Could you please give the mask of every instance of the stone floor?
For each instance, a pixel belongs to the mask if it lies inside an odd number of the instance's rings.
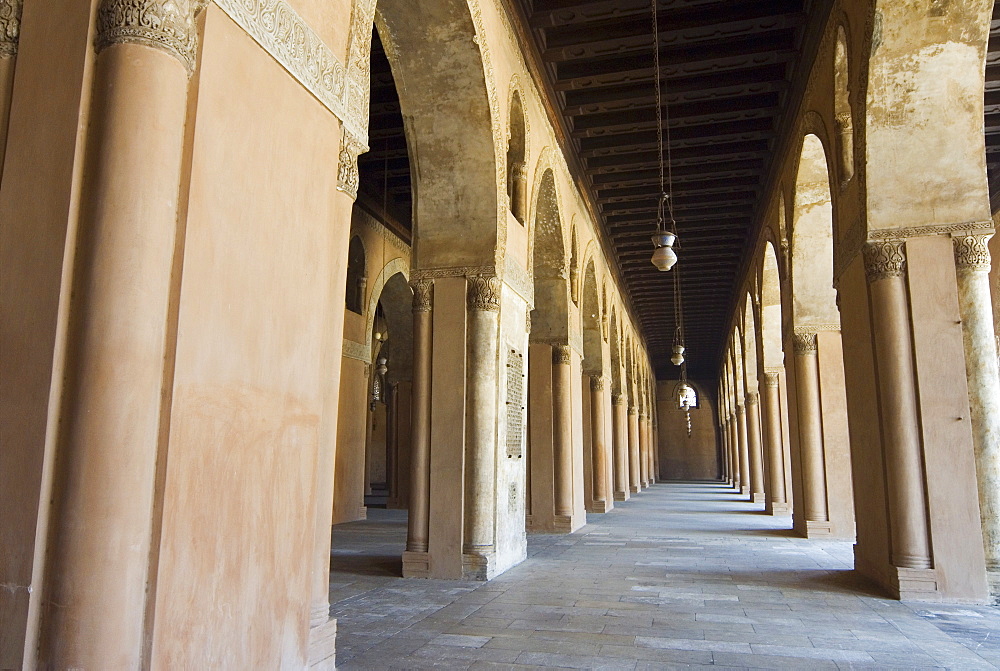
[[[488,583],[399,579],[406,526],[405,512],[369,509],[369,521],[335,526],[331,582],[332,613],[338,620],[337,656],[339,669],[505,668],[663,669],[705,665],[727,668],[925,668],[1000,669],[1000,608],[901,603],[883,598],[853,574],[851,542],[804,540],[790,534],[790,519],[765,516],[759,507],[742,501],[733,491],[718,484],[658,484],[606,515],[589,515],[586,527],[570,536],[530,535],[527,561]]]

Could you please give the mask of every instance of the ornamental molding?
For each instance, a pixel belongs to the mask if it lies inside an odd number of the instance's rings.
[[[431,312],[433,305],[433,281],[426,279],[414,280],[409,283],[413,291],[412,308],[412,312]]]
[[[411,247],[403,240],[389,229],[380,221],[366,210],[359,208],[354,208],[353,215],[358,222],[366,228],[373,232],[401,252],[406,259],[409,259],[411,254]]]
[[[282,67],[326,108],[340,119],[342,123],[363,145],[367,145],[367,115],[352,116],[349,112],[346,68],[317,34],[285,0],[213,0],[218,7],[236,23]],[[114,0],[134,2],[151,0]],[[371,30],[370,21],[366,29]]]
[[[906,270],[905,242],[901,240],[870,241],[863,246],[863,253],[866,276],[869,283],[891,278],[902,277]]]
[[[530,334],[532,329],[531,314],[532,309],[530,305],[526,306],[526,311],[525,324],[526,334]]]
[[[463,266],[459,267],[422,269],[415,269],[411,271],[411,279],[435,279],[465,277],[477,275],[495,275],[496,271],[495,266]]]
[[[793,334],[793,350],[796,355],[815,355],[817,351],[817,335],[813,332],[806,332],[804,333],[797,333]]]
[[[834,276],[837,280],[852,262],[862,253],[867,244],[888,241],[898,242],[917,237],[939,236],[980,235],[994,232],[994,225],[991,220],[929,225],[910,227],[872,230],[865,233],[865,222],[858,219],[835,247]],[[858,165],[861,170],[865,164],[862,160]]]
[[[205,6],[208,0],[102,0],[96,15],[95,49],[97,53],[115,44],[138,44],[163,51],[179,60],[185,67],[189,75],[193,72],[197,57],[198,39],[196,16]],[[0,0],[0,21],[5,14],[12,0]],[[20,6],[20,0],[13,0]],[[18,25],[20,12],[18,7]]]
[[[572,349],[567,345],[552,345],[552,361],[554,365],[570,365],[572,360]]]
[[[367,364],[371,364],[370,348],[364,344],[349,340],[344,338],[342,351],[344,357],[361,361]]]
[[[0,0],[0,58],[11,58],[16,56],[18,48],[20,22],[24,0]]]
[[[495,312],[499,312],[500,306],[500,291],[501,281],[494,275],[473,275],[467,277],[467,305],[469,310]]]
[[[527,302],[530,307],[534,304],[533,283],[533,278],[528,274],[527,270],[520,265],[512,255],[507,255],[504,260],[503,271],[503,281],[520,297]]]
[[[953,237],[956,266],[960,271],[989,272],[991,268],[991,258],[988,246],[992,233],[982,233],[978,234],[967,234]]]
[[[356,201],[359,185],[359,176],[358,159],[359,155],[368,151],[366,144],[359,138],[344,124],[342,128],[340,147],[338,157],[338,171],[337,190],[347,194]]]
[[[793,329],[793,334],[813,334],[821,332],[841,332],[841,325],[838,323],[829,323],[827,324],[816,324],[795,326]],[[779,366],[778,371],[780,372],[781,368]]]

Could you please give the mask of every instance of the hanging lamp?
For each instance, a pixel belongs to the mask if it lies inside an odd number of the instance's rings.
[[[660,193],[657,210],[656,229],[651,238],[654,247],[651,262],[659,271],[669,271],[676,263],[678,259],[673,247],[677,240],[676,225],[673,215],[671,196],[672,192],[672,167],[670,158],[669,123],[669,111],[665,116],[661,87],[661,73],[659,53],[659,41],[657,0],[651,0],[654,49],[654,68],[657,126],[657,137]],[[666,117],[666,143],[664,139],[664,117]],[[667,158],[665,167],[664,160],[664,151],[665,147]]]

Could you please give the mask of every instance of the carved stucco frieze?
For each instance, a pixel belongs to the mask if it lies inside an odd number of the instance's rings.
[[[179,60],[189,73],[193,72],[197,55],[198,39],[196,23],[196,16],[207,5],[207,0],[102,0],[97,12],[95,47],[98,52],[114,44],[139,44],[165,51]]]
[[[0,58],[16,57],[18,46],[20,23],[23,0],[0,0]]]
[[[953,237],[956,265],[959,270],[989,272],[991,268],[991,258],[988,243],[992,236],[991,232],[982,234],[972,234]]]
[[[468,277],[467,292],[467,302],[469,310],[498,312],[500,307],[500,279],[494,275],[473,275]]]
[[[341,142],[338,160],[338,178],[337,189],[347,194],[352,198],[356,200],[359,184],[359,178],[358,159],[359,155],[368,151],[368,147],[357,137],[344,126],[342,130]]]
[[[433,303],[433,281],[426,279],[411,281],[410,285],[413,291],[412,308],[413,312],[431,312]]]
[[[863,252],[866,275],[869,283],[895,277],[901,277],[906,269],[905,242],[901,240],[883,240],[870,242],[864,245]]]
[[[815,355],[817,351],[817,333],[802,332],[804,333],[794,333],[792,337],[794,353],[798,355]]]

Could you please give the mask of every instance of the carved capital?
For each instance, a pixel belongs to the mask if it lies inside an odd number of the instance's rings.
[[[469,310],[499,312],[500,280],[496,276],[486,275],[469,275],[467,279],[467,304]]]
[[[617,392],[612,392],[612,405],[617,406],[624,406],[626,401],[623,393]]]
[[[426,279],[420,279],[409,282],[413,291],[412,308],[413,312],[431,312],[433,303],[433,284],[432,280]]]
[[[901,277],[906,269],[905,242],[897,240],[867,242],[863,248],[863,253],[866,276],[869,283],[890,278]]]
[[[368,151],[368,147],[359,139],[347,130],[346,125],[342,130],[342,134],[338,160],[338,176],[337,189],[349,195],[352,199],[356,199],[359,185],[358,155]]]
[[[764,373],[764,380],[765,386],[770,387],[778,387],[780,378],[778,373]]]
[[[196,16],[207,5],[207,0],[102,0],[97,12],[95,47],[98,53],[113,44],[139,44],[165,51],[179,60],[185,67],[190,75],[193,71],[196,59],[198,43]]]
[[[953,237],[956,265],[959,270],[989,272],[991,267],[991,258],[988,246],[992,233],[974,234]]]
[[[0,0],[0,58],[7,58],[16,56],[18,47],[20,22],[23,0]]]
[[[552,362],[556,365],[570,365],[572,358],[572,349],[567,345],[552,345]]]
[[[638,415],[638,407],[634,405],[629,405],[628,411],[628,415]]]
[[[603,391],[605,387],[605,382],[603,376],[599,375],[594,375],[590,377],[590,382],[591,390],[598,392]]]
[[[735,413],[737,417],[737,418],[742,416],[745,415],[745,406],[742,404],[738,404],[735,409]]]
[[[751,405],[757,405],[759,402],[759,394],[756,392],[749,392],[746,396],[745,401],[746,405],[750,406]]]
[[[816,333],[794,333],[792,337],[793,341],[793,349],[795,354],[800,355],[815,355],[817,351],[817,337]]]

